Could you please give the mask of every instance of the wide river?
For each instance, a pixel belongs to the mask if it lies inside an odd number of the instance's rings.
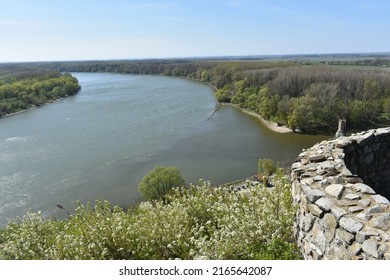
[[[40,210],[48,217],[62,219],[66,214],[55,206],[60,204],[70,211],[74,209],[78,200],[84,203],[98,199],[109,200],[115,205],[126,206],[139,200],[138,184],[142,177],[156,165],[174,166],[179,168],[187,182],[197,183],[199,179],[209,180],[213,184],[221,184],[256,174],[258,158],[271,158],[281,162],[292,161],[302,149],[322,140],[325,136],[314,136],[274,133],[264,126],[258,119],[230,106],[223,106],[211,119],[207,120],[216,105],[213,89],[201,83],[189,80],[159,76],[129,75],[98,73],[74,73],[83,89],[78,94],[49,105],[0,119],[0,227],[17,217],[25,215],[28,210],[36,211]]]

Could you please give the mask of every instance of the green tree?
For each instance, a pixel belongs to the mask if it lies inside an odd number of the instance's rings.
[[[390,98],[386,98],[385,100],[384,98],[383,105],[383,110],[384,112],[387,116],[388,118],[390,115]]]
[[[173,167],[156,166],[156,167],[144,176],[141,181],[139,185],[139,191],[143,198],[147,200],[151,200],[163,198],[171,189],[181,187],[185,185],[185,181],[181,176],[180,172],[177,168]]]
[[[259,174],[263,174],[265,176],[269,176],[273,174],[277,171],[277,167],[274,161],[270,159],[265,158],[263,159],[259,159],[258,164],[258,172]]]

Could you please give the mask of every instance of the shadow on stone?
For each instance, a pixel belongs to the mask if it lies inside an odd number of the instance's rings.
[[[365,184],[373,188],[375,192],[389,199],[390,199],[390,135],[384,131],[382,134],[380,128],[376,132],[369,135],[362,135],[362,139],[352,143],[344,147],[345,158],[344,159],[346,166],[352,174],[362,179]]]

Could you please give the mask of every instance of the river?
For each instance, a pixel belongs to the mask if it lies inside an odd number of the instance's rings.
[[[199,179],[209,180],[213,184],[221,184],[256,174],[258,158],[271,158],[281,162],[292,161],[303,148],[311,146],[326,137],[291,134],[278,134],[265,127],[258,119],[230,106],[224,106],[208,121],[216,103],[212,88],[201,83],[185,79],[156,76],[111,74],[105,73],[74,73],[82,88],[76,96],[66,98],[52,104],[0,119],[0,227],[17,217],[25,215],[28,210],[36,211],[41,210],[46,217],[61,219],[65,217],[65,212],[55,206],[60,204],[70,211],[76,207],[76,202],[93,202],[97,199],[110,200],[114,205],[126,206],[139,201],[138,184],[142,177],[156,165],[174,166],[179,168],[187,182],[197,183]]]

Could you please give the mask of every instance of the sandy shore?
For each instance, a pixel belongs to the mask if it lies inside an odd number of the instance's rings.
[[[236,105],[229,103],[223,103],[223,105],[226,105],[234,107],[239,109],[245,113],[255,117],[257,118],[266,126],[271,130],[278,133],[289,133],[293,132],[293,130],[287,127],[283,126],[279,126],[276,124],[266,120],[264,118],[257,114],[251,111],[244,109],[241,108]]]

